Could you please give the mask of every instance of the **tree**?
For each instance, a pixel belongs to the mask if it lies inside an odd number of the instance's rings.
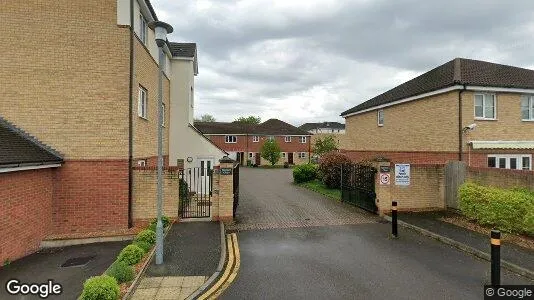
[[[334,137],[330,135],[323,138],[324,139],[318,138],[315,142],[313,150],[314,154],[316,154],[320,156],[327,153],[338,149],[338,144]]]
[[[236,119],[235,120],[234,122],[242,123],[247,124],[260,124],[261,122],[261,118],[258,116],[251,116],[253,115],[246,117],[240,117]]]
[[[275,140],[267,140],[263,145],[261,149],[261,157],[265,159],[270,162],[273,167],[279,160],[281,156],[281,150],[279,146]]]
[[[205,115],[200,116],[200,118],[195,118],[195,122],[214,122],[216,121],[214,117],[213,116],[208,114],[203,114]]]

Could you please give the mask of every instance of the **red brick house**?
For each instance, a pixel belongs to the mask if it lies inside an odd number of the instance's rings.
[[[0,232],[0,264],[8,260],[13,260],[28,254],[38,249],[42,239],[52,231],[54,210],[53,205],[53,192],[56,179],[58,175],[57,170],[63,162],[62,156],[57,152],[6,121],[0,117]]]
[[[309,162],[311,149],[311,134],[292,125],[277,119],[270,119],[260,124],[244,124],[236,122],[195,122],[195,126],[216,145],[228,153],[231,158],[246,166],[248,160],[251,164],[264,165],[269,163],[260,156],[262,144],[268,139],[273,139],[277,142],[281,149],[282,155],[277,164],[283,164],[286,162],[297,165]]]

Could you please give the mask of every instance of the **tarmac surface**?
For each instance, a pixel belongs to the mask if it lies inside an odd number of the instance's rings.
[[[241,257],[240,271],[235,281],[222,295],[222,299],[483,299],[484,285],[490,280],[490,264],[442,243],[407,229],[399,228],[400,238],[390,239],[390,224],[380,224],[377,217],[359,209],[332,200],[293,185],[290,170],[273,170],[243,168],[241,172],[240,193],[240,205],[238,209],[238,225],[234,228],[237,232]],[[530,280],[502,270],[502,284],[534,284]],[[349,218],[365,221],[350,224],[335,224],[332,220]]]
[[[24,283],[45,283],[50,279],[62,285],[63,291],[59,296],[52,296],[46,299],[75,299],[81,294],[85,280],[92,276],[101,275],[113,262],[119,253],[130,241],[123,241],[121,242],[111,242],[90,244],[48,249],[35,253],[15,261],[7,266],[0,269],[0,299],[41,299],[36,296],[23,295],[13,296],[9,295],[6,290],[6,283],[11,279],[17,279]],[[85,258],[92,257],[86,264],[79,266],[61,267],[67,260],[80,257]]]

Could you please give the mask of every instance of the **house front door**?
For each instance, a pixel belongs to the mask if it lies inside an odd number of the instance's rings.
[[[259,166],[261,163],[261,158],[260,153],[255,153],[255,164]]]
[[[288,157],[288,163],[290,164],[294,164],[293,157],[293,152],[289,152],[287,153]]]

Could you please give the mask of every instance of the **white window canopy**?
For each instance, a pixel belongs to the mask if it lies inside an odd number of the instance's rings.
[[[471,144],[473,149],[534,149],[534,141],[470,141],[469,143]]]

